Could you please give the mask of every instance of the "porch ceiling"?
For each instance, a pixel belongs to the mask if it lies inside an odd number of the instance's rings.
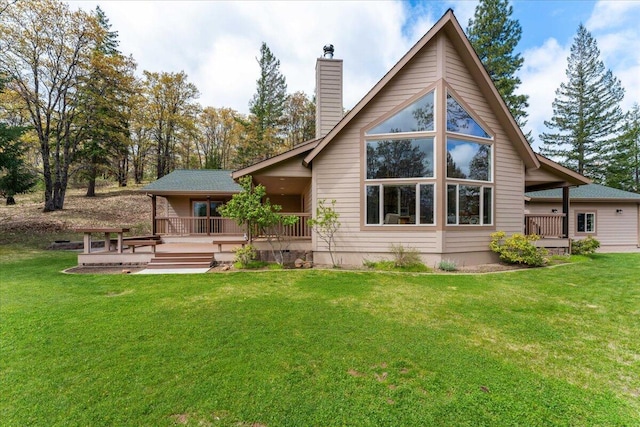
[[[254,176],[254,181],[258,184],[262,184],[267,190],[268,194],[291,195],[298,195],[303,194],[305,190],[311,181],[311,177],[296,177],[274,176]]]

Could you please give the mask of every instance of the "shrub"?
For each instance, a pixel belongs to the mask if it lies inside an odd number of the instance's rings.
[[[600,246],[600,242],[596,239],[591,236],[587,236],[587,237],[581,240],[571,240],[571,253],[575,255],[580,255],[593,254]]]
[[[506,238],[506,232],[499,231],[491,234],[491,238],[490,247],[493,252],[497,253],[502,261],[511,264],[522,264],[532,266],[541,266],[546,264],[548,252],[545,248],[537,248],[533,242],[539,240],[539,236],[535,235],[523,235],[519,233],[515,233],[510,237]]]
[[[234,258],[234,262],[240,265],[240,268],[246,268],[250,263],[256,259],[257,255],[255,248],[251,245],[246,245],[243,247],[234,249],[235,256]]]
[[[423,264],[421,259],[420,254],[417,249],[411,248],[406,248],[401,244],[396,245],[392,243],[390,250],[392,254],[395,267],[408,267]]]
[[[455,261],[447,259],[448,260],[441,260],[438,265],[438,269],[445,271],[457,271],[457,266],[455,262]]]

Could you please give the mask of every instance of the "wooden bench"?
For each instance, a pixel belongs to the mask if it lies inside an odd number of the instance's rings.
[[[247,241],[243,239],[244,240],[236,240],[218,241],[214,241],[212,242],[213,244],[218,246],[218,252],[222,252],[222,245],[242,245],[240,246],[244,248],[244,246],[248,243]]]
[[[124,244],[130,248],[132,253],[135,253],[135,248],[138,247],[151,246],[152,248],[152,252],[155,253],[156,251],[156,246],[161,243],[159,240],[146,239],[142,240],[129,240],[129,239],[124,241]]]

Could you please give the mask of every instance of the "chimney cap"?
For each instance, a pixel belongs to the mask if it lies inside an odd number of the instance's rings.
[[[332,44],[328,44],[323,47],[324,54],[323,57],[325,58],[329,58],[329,59],[333,58],[334,52],[334,47]]]

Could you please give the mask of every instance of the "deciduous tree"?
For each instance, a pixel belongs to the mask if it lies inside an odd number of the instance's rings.
[[[145,81],[145,91],[147,115],[151,132],[151,137],[155,143],[156,155],[156,178],[160,178],[174,170],[178,161],[178,147],[182,138],[191,138],[189,134],[195,126],[194,122],[199,110],[199,105],[194,102],[199,96],[199,92],[195,85],[188,81],[185,72],[173,73],[163,72],[159,73],[144,71]]]
[[[240,113],[230,108],[222,108],[206,107],[199,116],[198,123],[200,133],[198,145],[199,162],[201,168],[216,169],[231,169],[234,165],[235,151],[241,139],[244,128],[239,121],[241,117]]]
[[[315,121],[316,109],[315,102],[311,99],[302,91],[299,91],[287,96],[285,104],[284,117],[285,135],[285,148],[290,149],[298,144],[315,138]]]
[[[68,4],[53,0],[34,0],[9,4],[0,15],[0,72],[10,78],[8,86],[20,96],[29,114],[32,127],[38,138],[42,162],[45,197],[44,211],[51,211],[63,208],[69,174],[69,168],[74,159],[80,138],[75,122],[78,102],[78,87],[81,76],[85,73],[96,35],[93,18],[81,10],[71,11]]]

